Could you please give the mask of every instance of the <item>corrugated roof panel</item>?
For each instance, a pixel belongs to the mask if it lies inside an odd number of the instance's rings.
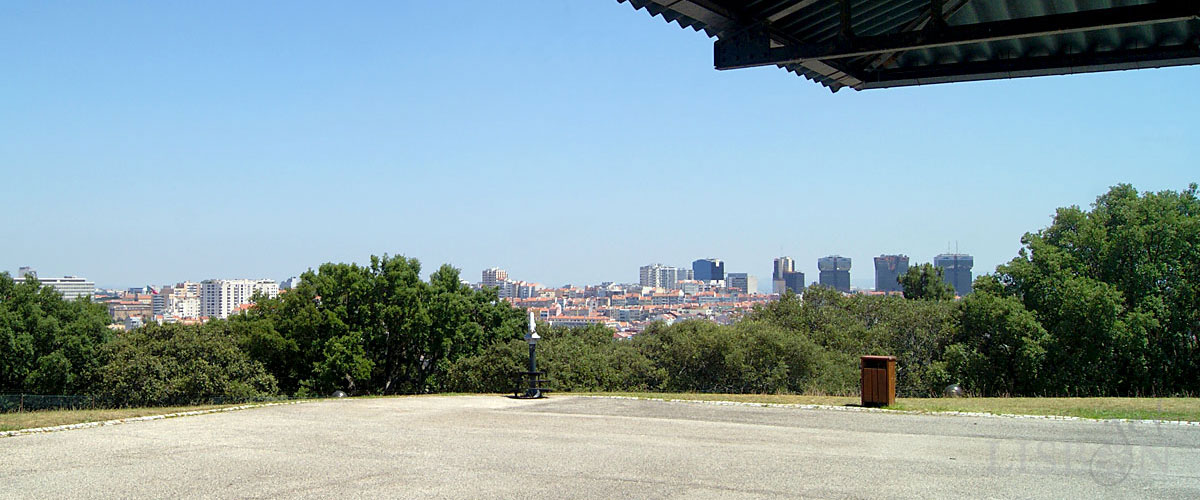
[[[1192,20],[1146,23],[1141,25],[1034,36],[1014,36],[1007,39],[877,53],[854,57],[784,63],[776,65],[836,91],[845,85],[857,87],[890,86],[878,76],[893,73],[918,74],[909,70],[963,71],[962,75],[924,73],[938,77],[906,81],[905,85],[927,81],[964,81],[980,79],[980,75],[1055,74],[1052,58],[1085,67],[1059,67],[1060,74],[1143,65],[1191,64],[1191,49],[1200,39],[1200,0]],[[723,39],[752,26],[767,26],[773,47],[826,43],[842,38],[841,9],[838,0],[617,0],[686,28],[705,31],[708,36]],[[1154,0],[944,0],[945,25],[962,27],[983,23],[1155,4]],[[930,0],[851,0],[851,27],[855,36],[884,36],[931,28]],[[1027,61],[1030,71],[993,72],[990,67],[1020,68]],[[1095,59],[1096,68],[1086,67],[1089,59]],[[1174,1],[1169,8],[1178,9],[1180,4]],[[987,66],[963,66],[969,62]]]

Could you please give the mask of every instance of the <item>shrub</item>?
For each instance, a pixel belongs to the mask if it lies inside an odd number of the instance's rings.
[[[219,400],[241,401],[259,399],[275,395],[277,391],[275,379],[257,362],[252,360],[238,348],[232,337],[196,326],[164,325],[151,325],[126,334],[103,347],[102,354],[107,363],[99,370],[97,389],[92,393],[99,401],[112,406],[140,406],[194,404]]]

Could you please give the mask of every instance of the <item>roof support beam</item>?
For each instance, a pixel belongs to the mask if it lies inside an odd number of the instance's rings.
[[[767,20],[773,23],[803,9],[815,4],[818,0],[802,0],[796,2],[780,11],[770,15]]]
[[[827,42],[786,45],[781,47],[771,47],[769,26],[765,23],[747,29],[735,35],[716,42],[714,48],[714,65],[720,70],[770,65],[797,64],[812,60],[836,59],[954,45],[1062,34],[1103,29],[1181,21],[1200,18],[1200,2],[1185,0],[1161,0],[1156,3],[982,23],[883,35],[854,37],[838,37]]]
[[[850,39],[854,38],[854,34],[852,24],[853,15],[850,0],[839,0],[840,8],[840,36],[845,39]]]
[[[945,17],[943,12],[944,4],[944,0],[931,0],[930,11],[930,18],[936,28],[944,28],[946,25]]]
[[[929,16],[923,16],[910,23],[901,31],[914,31],[928,28],[933,29],[944,29],[946,25],[946,21],[956,14],[959,10],[966,6],[969,0],[959,0],[957,4],[947,10],[942,4],[941,16],[942,18],[940,26],[934,18],[934,12],[931,4],[931,11]],[[863,66],[867,70],[874,70],[882,66],[886,66],[892,63],[903,52],[890,52],[871,56]],[[930,0],[934,3],[940,3],[945,0]],[[931,26],[930,27],[930,23],[935,23]]]
[[[1200,47],[1195,42],[1184,45],[1164,48],[1160,47],[1095,53],[1070,54],[994,61],[969,62],[861,73],[862,84],[854,88],[859,90],[943,83],[953,81],[964,81],[1080,73],[1200,64]]]

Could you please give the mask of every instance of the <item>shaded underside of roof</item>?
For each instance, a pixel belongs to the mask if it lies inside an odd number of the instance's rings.
[[[617,0],[686,28],[702,31],[715,39],[714,62],[718,69],[774,65],[817,82],[835,91],[843,87],[863,89],[994,79],[1200,64],[1200,0]]]

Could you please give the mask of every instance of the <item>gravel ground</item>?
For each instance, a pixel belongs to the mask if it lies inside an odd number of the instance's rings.
[[[0,438],[0,498],[169,497],[261,498],[735,498],[794,497],[1200,498],[1200,427],[1136,422],[1105,422],[907,414],[563,396],[528,402],[491,395],[331,400]]]

